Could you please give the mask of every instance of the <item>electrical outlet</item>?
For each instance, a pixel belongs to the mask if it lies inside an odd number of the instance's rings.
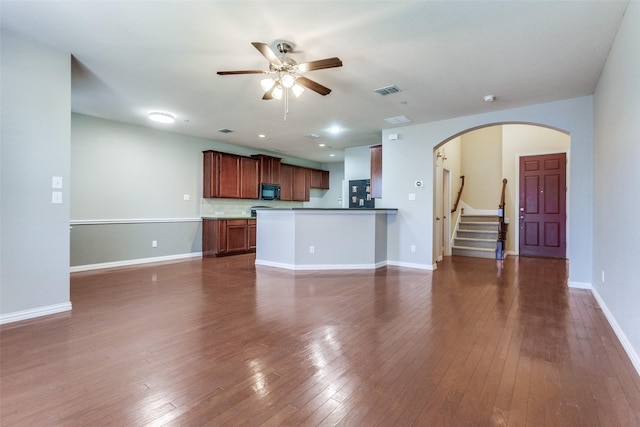
[[[409,200],[413,201],[416,200],[416,194],[414,193],[409,193],[408,197],[408,201]]]
[[[52,194],[52,203],[55,204],[61,204],[62,202],[62,192],[58,191],[53,191]]]
[[[415,253],[416,251],[416,247],[415,245],[411,245],[410,249],[412,253]]]
[[[190,195],[188,194],[183,194],[183,200],[185,201],[189,201],[190,199]]]
[[[315,252],[315,246],[311,245],[310,247],[309,245],[309,252],[310,254],[314,254]]]
[[[158,243],[157,244],[157,240],[153,240],[151,245],[152,245],[153,248],[157,247]]]

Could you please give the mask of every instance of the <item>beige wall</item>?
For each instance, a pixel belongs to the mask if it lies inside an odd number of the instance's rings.
[[[467,133],[461,136],[461,174],[465,176],[465,185],[462,200],[473,209],[482,210],[497,210],[500,199],[502,176],[502,131],[500,126],[490,126]]]

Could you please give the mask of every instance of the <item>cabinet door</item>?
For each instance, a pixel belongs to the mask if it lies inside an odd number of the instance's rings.
[[[330,187],[330,175],[329,171],[320,171],[322,172],[321,181],[321,189],[329,189]]]
[[[315,169],[311,169],[311,180],[310,187],[320,189],[329,189],[329,172],[327,171]]]
[[[219,161],[218,182],[218,189],[219,187],[218,197],[229,198],[240,198],[240,157],[232,155],[224,154],[220,153]]]
[[[203,198],[211,198],[218,197],[218,180],[217,176],[218,170],[219,153],[211,151],[203,151]]]
[[[310,174],[310,170],[306,168],[298,167],[294,167],[293,172],[293,178],[292,182],[293,186],[292,191],[292,199],[295,201],[309,201]]]
[[[279,158],[263,155],[253,155],[252,158],[258,159],[259,163],[259,183],[280,184],[280,165],[281,159]]]
[[[252,250],[256,249],[257,243],[256,245],[257,239],[256,237],[257,233],[257,221],[255,220],[247,220],[248,240],[248,250]]]
[[[252,158],[242,157],[240,160],[240,197],[247,199],[259,199],[259,175],[258,177],[259,169],[259,164],[258,160]]]
[[[280,174],[281,196],[281,200],[289,201],[293,200],[293,175],[294,167],[286,164],[282,164],[280,168]]]
[[[241,252],[246,252],[248,248],[247,220],[227,220],[226,233],[226,253]]]
[[[381,188],[382,174],[382,145],[377,145],[370,147],[370,160],[371,164],[370,169],[371,177],[370,181],[371,185],[371,198],[381,198],[382,196]]]

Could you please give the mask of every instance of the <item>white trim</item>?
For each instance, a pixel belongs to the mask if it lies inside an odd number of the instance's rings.
[[[256,260],[254,265],[259,265],[279,268],[299,271],[302,270],[352,270],[375,269],[388,265],[385,261],[372,264],[303,264],[301,265],[297,264],[281,263],[264,260]]]
[[[569,280],[568,283],[568,287],[571,288],[580,289],[593,290],[592,284],[591,283],[583,282],[578,282]]]
[[[152,223],[168,223],[191,222],[201,222],[203,218],[138,218],[136,219],[97,219],[75,220],[70,220],[70,225],[95,225],[118,224],[129,224]]]
[[[156,257],[139,259],[127,260],[94,264],[91,264],[75,266],[70,267],[70,273],[92,270],[114,268],[150,263],[185,259],[190,258],[201,257],[203,252],[194,252],[190,253],[173,255]]]
[[[595,288],[591,288],[591,291],[596,300],[617,337],[621,343],[626,353],[630,359],[639,376],[640,374],[640,358],[626,336],[622,329],[617,322],[615,318]]]
[[[26,320],[38,317],[50,315],[64,312],[71,311],[72,307],[71,302],[62,303],[46,306],[0,315],[0,324],[4,324]]]
[[[408,268],[412,268],[424,270],[436,270],[437,268],[437,264],[435,263],[430,265],[426,264],[409,263],[397,261],[387,261],[387,265],[392,266],[404,267]]]

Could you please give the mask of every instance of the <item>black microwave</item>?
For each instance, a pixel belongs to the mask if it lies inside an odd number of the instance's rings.
[[[260,199],[267,200],[280,200],[280,185],[276,184],[270,184],[264,183],[260,185]]]

